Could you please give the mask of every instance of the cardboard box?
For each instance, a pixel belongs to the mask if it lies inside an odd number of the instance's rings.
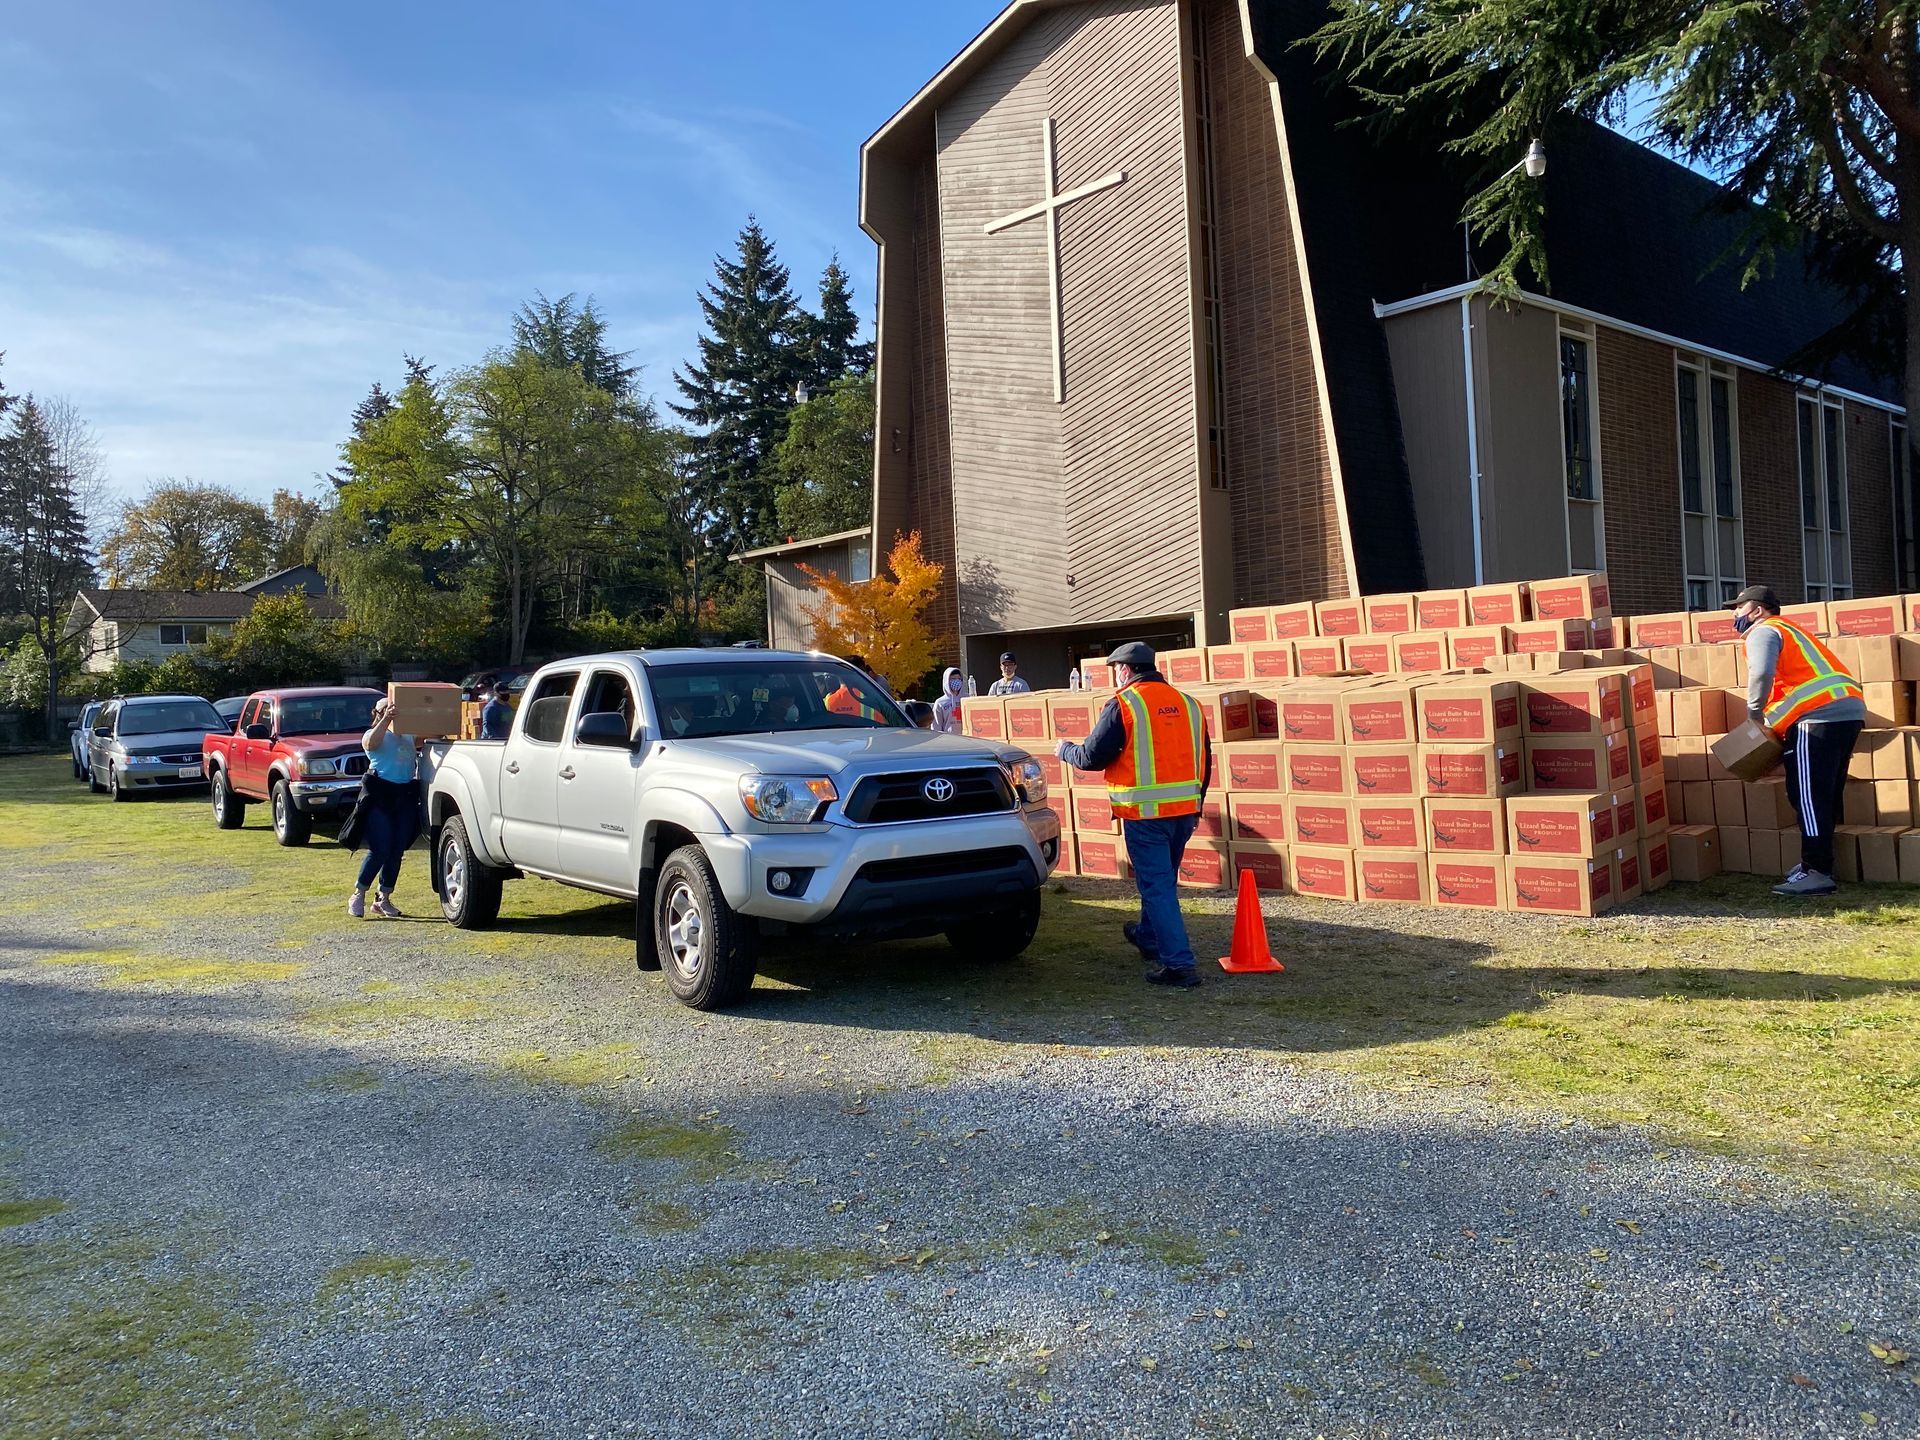
[[[1747,824],[1755,829],[1782,830],[1794,828],[1798,822],[1784,776],[1775,775],[1756,782],[1749,782],[1745,789]]]
[[[1509,858],[1506,862],[1507,881],[1512,898],[1511,908],[1519,912],[1534,912],[1593,917],[1613,907],[1614,865],[1610,860],[1527,856]]]
[[[1590,623],[1583,620],[1555,620],[1534,622],[1509,626],[1509,642],[1513,653],[1530,655],[1581,652],[1587,649],[1592,638]]]
[[[1423,630],[1454,630],[1467,628],[1471,623],[1464,589],[1422,591],[1415,596],[1415,612],[1416,628]]]
[[[1650,837],[1664,833],[1671,826],[1671,815],[1666,786],[1658,781],[1638,784],[1636,788],[1641,834]]]
[[[1398,746],[1366,746],[1353,748],[1348,756],[1353,794],[1358,797],[1402,798],[1419,796],[1424,791],[1417,745]]]
[[[1364,903],[1391,903],[1423,905],[1429,902],[1428,857],[1419,850],[1399,850],[1371,849],[1357,852],[1355,857],[1356,875],[1360,900]]]
[[[1657,689],[1668,690],[1679,688],[1683,682],[1679,667],[1679,647],[1658,647],[1647,649],[1647,659]]]
[[[1419,739],[1431,743],[1497,743],[1518,740],[1521,730],[1521,687],[1519,682],[1487,678],[1425,685],[1414,693]]]
[[[1719,831],[1722,850],[1721,863],[1723,870],[1729,873],[1754,874],[1751,830],[1743,827],[1729,827]]]
[[[1321,600],[1314,606],[1315,634],[1321,637],[1341,637],[1365,634],[1364,605],[1360,599]]]
[[[1289,847],[1292,887],[1295,893],[1326,899],[1353,902],[1356,898],[1355,856],[1353,850],[1331,847],[1294,845]]]
[[[1722,645],[1707,648],[1705,656],[1705,685],[1728,691],[1740,685],[1741,663],[1745,653],[1743,646]]]
[[[1654,732],[1636,729],[1629,734],[1629,751],[1632,763],[1631,770],[1633,782],[1639,784],[1656,777],[1664,778],[1663,738]]]
[[[1524,584],[1492,584],[1469,588],[1466,593],[1470,627],[1519,625],[1531,619],[1528,597],[1528,587]]]
[[[1778,765],[1782,751],[1781,743],[1771,732],[1750,718],[1742,718],[1737,724],[1711,744],[1710,753],[1733,776],[1749,782],[1759,780]]]
[[[1531,790],[1586,792],[1624,788],[1632,783],[1633,748],[1627,735],[1617,732],[1605,735],[1541,737],[1525,740],[1526,772]]]
[[[1709,778],[1708,771],[1707,739],[1701,736],[1664,737],[1662,744],[1663,766],[1670,781],[1680,782],[1703,781]]]
[[[1270,843],[1285,843],[1288,839],[1288,817],[1285,796],[1257,792],[1229,793],[1226,798],[1229,842],[1258,841]]]
[[[1782,606],[1781,618],[1812,634],[1824,636],[1831,633],[1832,628],[1828,605],[1823,602],[1807,602],[1801,604]]]
[[[1226,888],[1231,884],[1227,847],[1224,843],[1204,841],[1196,838],[1187,843],[1177,873],[1177,883],[1182,886],[1216,890]]]
[[[1627,728],[1624,682],[1621,676],[1602,672],[1579,672],[1567,676],[1537,677],[1521,683],[1523,731],[1526,736],[1598,736]]]
[[[1848,672],[1863,683],[1889,683],[1912,678],[1904,675],[1901,654],[1901,636],[1866,636],[1843,642],[1852,653],[1843,657]]]
[[[1208,646],[1205,653],[1208,683],[1245,683],[1254,678],[1251,670],[1250,649],[1248,645]]]
[[[1745,807],[1745,784],[1738,779],[1711,781],[1713,823],[1718,826],[1746,826],[1749,822]]]
[[[1899,667],[1898,679],[1910,681],[1920,681],[1920,636],[1904,633],[1894,639]]]
[[[1872,833],[1872,827],[1846,824],[1835,827],[1833,838],[1833,863],[1831,869],[1832,877],[1838,881],[1853,883],[1860,880],[1858,839],[1862,833]]]
[[[1490,670],[1500,670],[1511,649],[1510,634],[1504,625],[1447,631],[1450,667],[1458,669],[1484,668]]]
[[[1503,910],[1509,907],[1510,893],[1505,860],[1499,855],[1450,855],[1428,856],[1428,881],[1431,904],[1488,910]]]
[[[1903,780],[1871,781],[1873,800],[1874,824],[1882,827],[1893,826],[1903,829],[1912,827],[1915,823],[1914,787],[1911,781]]]
[[[1069,791],[1073,828],[1078,835],[1121,833],[1121,825],[1114,815],[1108,795],[1105,791],[1087,790]]]
[[[1127,857],[1124,841],[1120,836],[1114,835],[1075,833],[1076,862],[1078,873],[1084,877],[1123,880],[1131,878],[1131,867]]]
[[[1911,728],[1896,730],[1861,732],[1859,743],[1866,746],[1873,765],[1871,778],[1877,780],[1910,779],[1920,778],[1914,771],[1912,757],[1920,733]]]
[[[1715,817],[1713,783],[1704,781],[1689,781],[1682,784],[1682,801],[1680,817],[1685,826],[1710,826],[1717,823]]]
[[[1907,827],[1899,825],[1877,827],[1858,836],[1859,875],[1862,882],[1891,884],[1899,882],[1898,844]]]
[[[1426,848],[1426,823],[1424,802],[1416,797],[1369,797],[1352,800],[1353,842],[1359,849],[1422,850]]]
[[[1275,640],[1309,638],[1320,634],[1316,627],[1316,606],[1312,601],[1271,607],[1271,637]]]
[[[1672,879],[1670,845],[1666,834],[1639,841],[1642,886],[1644,892],[1650,894],[1667,887]]]
[[[1691,613],[1691,640],[1694,645],[1716,645],[1734,642],[1740,638],[1734,626],[1734,618],[1730,611],[1716,610]]]
[[[1520,747],[1510,742],[1506,744],[1473,745],[1421,744],[1419,754],[1426,795],[1471,798],[1498,798],[1526,789]]]
[[[1753,858],[1753,873],[1779,879],[1801,862],[1804,840],[1801,832],[1796,828],[1777,831],[1750,830],[1749,835]]]
[[[1196,839],[1225,840],[1229,838],[1225,796],[1216,783],[1215,788],[1202,800],[1194,834]]]
[[[1278,737],[1289,741],[1340,743],[1343,736],[1339,689],[1324,682],[1322,687],[1296,687],[1280,692],[1278,699]]]
[[[1107,702],[1105,695],[1093,695],[1083,691],[1048,692],[1046,699],[1049,729],[1053,738],[1083,741],[1088,737],[1095,721]]]
[[[1076,848],[1073,833],[1063,824],[1057,839],[1058,851],[1053,873],[1057,875],[1078,875]]]
[[[1905,607],[1901,596],[1866,599],[1830,601],[1827,606],[1831,633],[1840,636],[1893,636],[1906,628]]]
[[[1591,858],[1608,853],[1616,836],[1616,816],[1612,794],[1600,793],[1514,796],[1507,801],[1507,850],[1512,855],[1561,855]]]
[[[1045,750],[1049,750],[1050,726],[1047,700],[1043,692],[1003,697],[1004,722],[1006,731],[1005,738],[1011,742]]]
[[[1661,614],[1634,617],[1630,622],[1629,635],[1630,643],[1637,648],[1672,647],[1691,643],[1692,634],[1689,614],[1685,612],[1669,612]]]
[[[1665,701],[1672,717],[1671,728],[1665,733],[1689,736],[1718,736],[1726,733],[1728,726],[1725,692],[1717,690],[1688,689],[1666,692]]]
[[[1898,728],[1912,725],[1914,718],[1913,700],[1914,688],[1911,682],[1876,683],[1863,683],[1861,687],[1867,710],[1867,725],[1872,728]]]
[[[1352,672],[1365,672],[1378,675],[1390,674],[1394,666],[1391,637],[1362,635],[1346,637],[1341,640],[1342,669]]]
[[[1471,799],[1431,798],[1425,801],[1425,848],[1436,853],[1503,855],[1507,847],[1506,801],[1495,799]]]
[[[1351,771],[1348,753],[1343,745],[1321,743],[1289,742],[1284,746],[1283,760],[1286,770],[1286,794],[1345,796],[1351,793]]]
[[[1920,885],[1920,830],[1909,830],[1897,838],[1898,882],[1909,885]]]
[[[1342,642],[1340,638],[1296,639],[1294,647],[1298,674],[1302,676],[1335,674],[1346,666]]]
[[[1225,793],[1263,792],[1273,794],[1285,793],[1284,746],[1277,740],[1229,743],[1221,747],[1221,766],[1213,782]]]
[[[1842,805],[1842,823],[1846,825],[1871,827],[1875,824],[1876,798],[1873,782],[1848,780],[1844,782]]]
[[[1293,679],[1298,673],[1295,643],[1291,639],[1249,643],[1245,648],[1248,654],[1250,675],[1254,682]]]
[[[1578,619],[1591,622],[1609,622],[1612,617],[1610,589],[1605,571],[1592,574],[1559,579],[1533,581],[1530,586],[1532,614],[1536,620]]]
[[[1098,658],[1085,658],[1080,661],[1079,667],[1082,677],[1082,685],[1084,690],[1107,691],[1114,689],[1112,666],[1107,660]]]
[[[1068,767],[1052,753],[1050,747],[1032,756],[1041,769],[1042,777],[1051,795],[1064,791],[1070,784]]]
[[[1285,839],[1287,843],[1352,849],[1357,840],[1351,803],[1344,798],[1308,795],[1291,795],[1285,799],[1287,821]],[[1249,834],[1246,838],[1265,839],[1266,835]]]
[[[1392,637],[1392,651],[1393,669],[1399,673],[1436,672],[1446,670],[1452,664],[1448,636],[1442,631],[1414,631]]]
[[[388,685],[388,698],[393,702],[394,714],[391,728],[397,733],[418,739],[458,737],[461,725],[461,692],[457,685],[432,682],[393,682]]]
[[[1287,848],[1284,844],[1252,841],[1236,841],[1230,844],[1228,853],[1233,885],[1237,887],[1243,874],[1249,875],[1260,890],[1270,894],[1287,893],[1290,889],[1290,869],[1287,862]]]
[[[1416,625],[1415,595],[1408,594],[1382,594],[1363,597],[1363,614],[1367,632],[1376,635],[1393,635],[1414,630]]]
[[[1682,826],[1667,832],[1667,851],[1672,861],[1673,878],[1692,884],[1720,875],[1720,831],[1714,826]]]
[[[1157,651],[1156,666],[1167,681],[1177,687],[1205,683],[1207,679],[1206,654],[1204,648],[1183,648]]]
[[[1254,740],[1259,737],[1253,694],[1249,690],[1235,688],[1216,691],[1194,691],[1188,693],[1202,711],[1209,739],[1223,743]]]
[[[1235,644],[1269,641],[1273,639],[1273,612],[1271,606],[1230,609],[1228,613],[1229,632]]]
[[[1412,743],[1416,738],[1414,691],[1400,685],[1380,685],[1348,690],[1340,696],[1343,736],[1355,746],[1379,744],[1398,745]]]

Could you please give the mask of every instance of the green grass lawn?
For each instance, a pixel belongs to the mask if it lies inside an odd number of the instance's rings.
[[[1790,906],[1749,876],[1678,887],[1599,920],[1485,916],[1285,899],[1268,902],[1271,938],[1286,975],[1214,978],[1198,992],[1171,995],[1144,987],[1117,931],[1131,904],[1124,886],[1074,880],[1050,886],[1042,932],[1028,956],[1006,968],[967,964],[937,940],[869,949],[770,947],[749,1015],[900,1033],[903,1084],[945,1084],[991,1073],[1034,1047],[1104,1055],[1164,1047],[1228,1047],[1288,1064],[1339,1068],[1385,1087],[1467,1087],[1495,1099],[1600,1122],[1645,1122],[1677,1141],[1750,1157],[1823,1185],[1920,1187],[1920,890],[1853,886],[1838,900]],[[0,858],[16,875],[8,907],[21,917],[56,910],[97,934],[97,948],[48,961],[90,964],[102,985],[272,985],[358,924],[343,913],[353,865],[322,835],[306,850],[278,848],[256,813],[245,831],[216,831],[202,802],[111,803],[71,781],[63,758],[0,760]],[[418,942],[468,966],[631,974],[630,906],[540,882],[510,885],[501,929],[478,937],[420,925]],[[440,1005],[498,1008],[499,998],[451,968],[445,993],[390,992],[371,974],[364,999],[313,1013],[321,1029],[392,1026]],[[275,951],[244,957],[179,954],[169,935],[178,917],[212,907],[273,918]],[[503,1058],[508,1068],[588,1086],[643,1065],[622,1051],[576,1056],[556,1028],[553,1045]],[[1195,896],[1188,910],[1203,965],[1225,950],[1232,920],[1227,896]],[[412,914],[433,914],[423,854],[409,856],[397,897]],[[634,979],[640,1002],[669,1004],[652,980]]]

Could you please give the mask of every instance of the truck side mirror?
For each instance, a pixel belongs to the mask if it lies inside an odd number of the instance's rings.
[[[259,741],[266,741],[272,738],[271,726],[266,723],[257,722],[246,726],[244,733],[246,739]]]
[[[632,749],[632,739],[627,718],[616,712],[594,712],[582,716],[577,723],[574,735],[574,743],[579,746]]]

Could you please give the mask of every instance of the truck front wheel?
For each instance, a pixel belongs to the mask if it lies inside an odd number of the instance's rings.
[[[245,817],[245,803],[232,789],[227,773],[224,768],[215,768],[211,787],[211,805],[217,829],[229,830],[241,828]]]
[[[757,932],[751,919],[739,916],[727,902],[706,855],[696,844],[677,849],[660,869],[653,904],[654,941],[668,988],[678,1001],[698,1010],[717,1010],[737,1003],[751,991],[755,972]]]
[[[273,828],[277,842],[282,846],[295,847],[306,845],[311,837],[311,818],[297,807],[286,780],[275,778],[270,785],[270,800]]]
[[[1037,889],[1012,905],[993,910],[948,929],[945,933],[950,944],[969,958],[989,962],[1011,960],[1026,950],[1036,934],[1041,915],[1041,893]]]
[[[505,876],[503,871],[477,860],[462,816],[454,815],[448,818],[440,831],[437,851],[441,901],[444,917],[456,927],[470,930],[490,927],[498,917]]]

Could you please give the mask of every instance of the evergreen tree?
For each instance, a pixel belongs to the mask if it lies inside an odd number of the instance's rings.
[[[698,339],[699,359],[674,375],[686,403],[670,406],[677,415],[701,429],[696,458],[704,490],[717,505],[724,545],[740,549],[763,541],[774,525],[772,453],[784,435],[797,388],[809,377],[802,331],[807,318],[791,292],[789,271],[777,261],[773,244],[751,216],[738,239],[736,260],[716,257],[716,279],[699,298],[708,331]]]
[[[41,406],[30,395],[13,407],[11,422],[0,441],[0,609],[26,618],[29,637],[39,649],[46,670],[48,734],[55,732],[60,680],[60,650],[65,619],[76,591],[90,583],[94,574],[84,513],[74,483],[74,468],[62,455]]]
[[[846,375],[864,375],[873,367],[874,346],[858,342],[861,325],[853,303],[852,282],[836,256],[830,262],[821,279],[819,315],[805,315],[803,327],[810,388],[818,394]]]
[[[871,519],[874,464],[874,379],[871,374],[845,374],[792,412],[788,432],[775,453],[777,515],[781,534],[786,539],[811,538],[868,525]]]
[[[352,429],[356,436],[364,435],[370,427],[392,412],[395,407],[395,401],[384,389],[380,382],[376,380],[371,387],[369,393],[352,412]]]
[[[622,401],[631,396],[639,368],[627,365],[629,352],[612,352],[606,340],[606,325],[591,297],[576,309],[572,293],[553,301],[537,292],[535,300],[524,304],[511,320],[515,347],[533,353],[549,365],[577,368],[588,383]]]

